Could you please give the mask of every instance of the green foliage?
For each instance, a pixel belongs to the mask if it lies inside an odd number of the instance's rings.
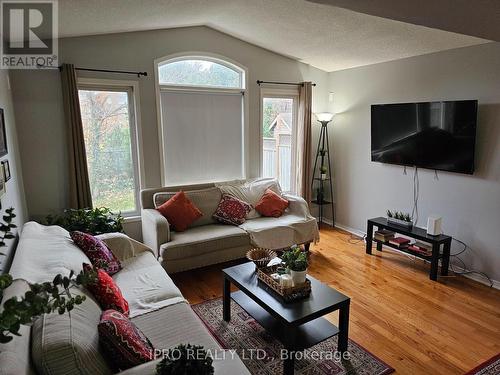
[[[69,290],[76,285],[87,285],[96,281],[96,271],[85,273],[82,270],[76,277],[72,270],[68,276],[56,275],[52,282],[46,282],[39,284],[29,284],[29,289],[20,299],[13,297],[5,301],[3,305],[3,310],[0,315],[0,343],[8,343],[13,339],[13,335],[20,336],[19,331],[21,325],[26,325],[31,324],[36,317],[56,311],[60,314],[71,311],[75,305],[79,305],[85,301],[85,296],[79,295],[73,296]],[[0,291],[3,291],[12,284],[12,277],[8,274],[0,275]]]
[[[389,218],[393,218],[404,221],[408,222],[412,222],[412,219],[410,214],[408,213],[404,213],[399,211],[395,211],[387,210],[387,217]]]
[[[327,172],[327,167],[323,165],[320,167],[320,171],[323,175],[324,174]]]
[[[0,221],[0,247],[6,246],[5,240],[14,239],[15,237],[11,230],[18,227],[13,223],[13,219],[17,216],[14,213],[14,208],[11,207],[5,210],[5,215],[2,216],[3,221]],[[0,252],[0,255],[5,255],[4,253]]]
[[[190,344],[186,345],[182,344],[170,349],[163,360],[159,362],[156,368],[156,374],[161,375],[209,375],[214,374],[213,361],[208,352],[201,346],[194,346]]]
[[[300,246],[294,245],[287,251],[283,253],[282,258],[283,261],[290,270],[299,272],[307,270],[308,265],[307,254],[298,247]]]
[[[69,231],[75,231],[75,230],[96,235],[104,233],[117,232],[123,232],[123,218],[120,213],[116,214],[114,213],[108,208],[83,209],[66,209],[62,215],[47,215],[45,224],[50,225],[57,225],[62,227]]]

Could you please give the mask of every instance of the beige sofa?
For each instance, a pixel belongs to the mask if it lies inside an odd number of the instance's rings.
[[[307,249],[311,242],[316,241],[319,237],[316,219],[310,215],[307,203],[300,197],[284,194],[290,203],[284,215],[278,218],[262,217],[255,212],[250,214],[250,218],[241,227],[222,224],[212,218],[222,196],[222,190],[227,191],[232,186],[228,183],[203,184],[165,187],[153,189],[145,189],[141,191],[142,221],[143,242],[155,251],[164,268],[171,273],[202,267],[244,257],[247,251],[254,247],[281,249],[296,244],[306,244]],[[155,208],[162,204],[180,190],[186,192],[187,196],[204,215],[183,232],[172,231],[168,222]],[[269,185],[279,190],[275,180],[267,179],[246,181],[246,186],[257,190],[254,195],[257,199]],[[245,181],[236,181],[233,186],[243,185]]]
[[[110,234],[101,236],[121,262],[124,269],[112,276],[129,303],[131,320],[143,331],[156,349],[167,349],[182,343],[192,343],[220,353],[221,349],[192,310],[150,249],[122,234]],[[70,315],[47,314],[37,319],[32,326],[21,326],[21,337],[16,337],[8,344],[0,345],[0,374],[11,375],[42,374],[107,374],[111,372],[102,354],[99,344],[97,326],[102,310],[93,298],[84,290],[74,289],[73,293],[86,295],[88,299],[81,305],[77,305]],[[43,226],[34,222],[30,222],[24,225],[10,272],[15,281],[5,292],[3,300],[24,294],[28,287],[27,282],[39,282],[50,281],[58,272],[67,275],[72,270],[79,272],[82,268],[82,263],[91,263],[84,253],[73,244],[67,231],[57,226]],[[249,372],[238,357],[226,356],[224,360],[214,360],[215,374],[248,374]],[[154,374],[157,360],[123,371],[123,375]]]

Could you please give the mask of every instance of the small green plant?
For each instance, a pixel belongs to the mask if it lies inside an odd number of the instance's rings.
[[[387,216],[388,218],[392,218],[408,222],[412,222],[412,219],[410,214],[409,213],[405,213],[398,211],[396,211],[392,212],[391,210],[387,210]]]
[[[62,227],[69,231],[81,231],[95,235],[113,232],[123,232],[123,222],[124,220],[120,213],[116,214],[109,209],[102,207],[104,208],[84,209],[66,209],[62,215],[47,215],[44,225],[57,225]]]
[[[182,344],[170,349],[165,356],[158,364],[156,368],[156,375],[210,375],[214,374],[213,361],[210,355],[203,347],[189,344],[186,345]]]
[[[14,208],[11,207],[5,210],[5,215],[2,216],[3,222],[0,222],[0,247],[6,246],[5,240],[16,238],[14,234],[11,230],[18,227],[13,223],[13,219],[17,216],[14,213]],[[4,253],[0,252],[0,255],[5,255]]]
[[[282,254],[282,259],[285,264],[290,270],[298,272],[306,271],[308,266],[307,254],[301,250],[299,246],[295,245],[287,251]]]
[[[320,167],[320,172],[324,174],[327,172],[327,167],[323,165]]]

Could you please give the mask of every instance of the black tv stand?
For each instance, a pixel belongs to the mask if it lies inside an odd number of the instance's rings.
[[[408,228],[388,223],[386,218],[380,217],[367,220],[366,253],[372,255],[372,242],[375,241],[377,250],[382,252],[382,245],[387,246],[431,262],[430,275],[430,280],[437,280],[439,258],[441,258],[441,276],[447,276],[448,272],[450,256],[452,237],[443,234],[435,236],[428,235],[425,229],[416,227]],[[432,254],[428,256],[406,249],[401,249],[397,246],[386,242],[379,241],[373,238],[373,227],[375,226],[379,229],[385,229],[393,231],[406,236],[432,244]],[[441,253],[441,245],[443,245],[443,250]]]

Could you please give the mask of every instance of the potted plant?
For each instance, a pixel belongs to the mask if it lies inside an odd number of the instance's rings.
[[[402,226],[407,228],[411,228],[413,225],[411,216],[409,213],[405,213],[397,211],[392,212],[391,210],[387,210],[387,221],[392,224]]]
[[[308,265],[307,254],[301,250],[299,246],[295,245],[287,251],[282,255],[282,259],[289,271],[293,281],[294,285],[298,285],[302,284],[306,281],[306,277]]]
[[[158,364],[156,368],[156,375],[210,375],[214,374],[214,368],[212,364],[213,361],[208,352],[201,346],[194,346],[190,344],[186,345],[182,344],[170,349],[165,356]]]
[[[321,180],[326,180],[327,176],[326,178],[327,167],[323,165],[320,168],[321,176],[320,174]]]
[[[109,208],[101,207],[102,208],[84,209],[66,209],[63,214],[57,215],[47,215],[44,225],[58,225],[69,231],[80,231],[94,235],[115,232],[123,232],[123,225],[124,219],[120,213],[113,213]]]

